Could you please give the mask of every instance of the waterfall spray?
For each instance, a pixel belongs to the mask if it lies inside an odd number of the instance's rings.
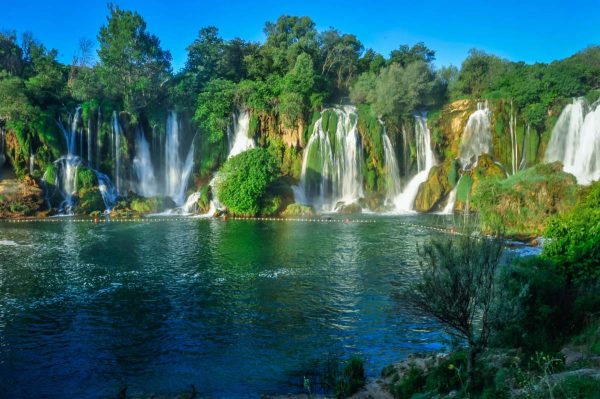
[[[575,99],[563,109],[552,131],[551,138],[545,154],[545,162],[561,161],[565,171],[575,175],[579,184],[589,184],[593,181],[600,179],[600,101],[589,106],[585,98],[581,97]]]
[[[430,131],[427,125],[427,119],[425,114],[415,116],[415,132],[417,160],[417,173],[409,182],[400,194],[398,194],[394,200],[395,207],[395,211],[400,212],[414,212],[414,203],[417,196],[420,185],[427,180],[430,170],[436,163],[434,154],[431,145],[431,136]]]
[[[490,152],[492,147],[491,126],[491,112],[486,101],[477,103],[477,110],[470,115],[467,123],[463,131],[459,153],[459,157],[463,168],[476,164],[479,155]]]
[[[133,162],[133,169],[137,179],[137,193],[145,197],[149,197],[157,195],[158,188],[151,159],[150,149],[149,144],[145,137],[143,130],[139,127],[137,130],[135,141],[136,153]]]
[[[399,169],[396,155],[390,139],[383,123],[380,119],[382,126],[382,137],[384,153],[384,170],[386,178],[386,203],[393,203],[394,198],[401,192],[401,182]]]
[[[355,202],[363,196],[362,155],[363,150],[357,127],[357,116],[356,109],[350,105],[331,109],[336,113],[338,121],[335,134],[331,135],[322,129],[322,116],[315,123],[313,132],[304,151],[300,184],[294,190],[296,202],[303,202],[311,204],[317,209],[328,211],[333,211],[339,202],[350,204]]]

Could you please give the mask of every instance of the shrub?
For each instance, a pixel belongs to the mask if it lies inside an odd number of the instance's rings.
[[[406,371],[406,372],[401,380],[394,385],[392,389],[394,397],[398,399],[409,399],[416,393],[420,392],[425,388],[426,378],[422,369],[412,366]]]
[[[91,169],[84,167],[80,167],[77,169],[76,182],[76,186],[78,190],[85,189],[89,189],[93,187],[97,182],[96,177],[94,173]]]
[[[347,360],[340,378],[337,380],[335,388],[336,397],[341,398],[345,398],[354,394],[364,387],[366,379],[364,368],[364,362],[360,357],[352,356]]]
[[[241,153],[227,160],[219,172],[216,188],[218,198],[232,214],[254,216],[260,211],[268,186],[278,176],[279,166],[276,159],[264,148],[256,148]]]
[[[545,245],[543,255],[558,262],[570,278],[583,281],[591,279],[600,279],[600,181],[579,191],[579,200],[573,209],[568,212],[551,219],[544,235],[549,238],[549,242]]]
[[[489,230],[503,229],[508,234],[538,234],[542,233],[548,220],[551,216],[568,210],[574,205],[577,187],[575,178],[571,175],[562,171],[562,166],[557,163],[552,164],[541,164],[517,173],[505,179],[491,178],[482,180],[474,190],[473,203],[479,211],[481,223],[484,229]],[[460,189],[456,199],[460,199]],[[463,178],[458,186],[462,185]]]
[[[504,347],[517,347],[530,354],[540,350],[551,354],[558,351],[569,335],[573,332],[576,316],[573,308],[576,295],[573,289],[568,286],[565,278],[553,263],[539,257],[531,257],[518,260],[504,270],[499,281],[501,297],[498,303],[500,317],[495,325],[494,344]]]

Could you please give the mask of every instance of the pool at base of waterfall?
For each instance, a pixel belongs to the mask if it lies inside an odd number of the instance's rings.
[[[432,321],[409,315],[393,295],[396,285],[408,282],[417,271],[416,244],[438,233],[406,223],[433,224],[448,220],[441,216],[370,217],[376,223],[321,223],[199,219],[144,223],[97,224],[81,223],[0,223],[0,376],[10,384],[0,384],[0,398],[85,398],[114,397],[125,385],[130,396],[179,395],[194,385],[200,397],[258,397],[263,394],[303,392],[304,376],[310,378],[315,390],[319,389],[319,374],[330,358],[345,359],[355,354],[364,358],[368,376],[378,376],[384,366],[416,352],[441,350],[445,337]]]

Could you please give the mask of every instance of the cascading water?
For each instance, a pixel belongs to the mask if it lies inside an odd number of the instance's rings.
[[[91,118],[88,118],[87,129],[87,160],[89,165],[93,167],[93,155],[92,151],[93,139],[93,132],[91,126]]]
[[[457,196],[458,186],[460,179],[459,180],[449,194],[447,202],[444,208],[441,213],[444,215],[452,215],[454,212],[455,205]]]
[[[30,153],[29,162],[29,174],[32,176],[35,168],[35,155],[32,153]]]
[[[427,125],[427,120],[426,115],[415,115],[415,133],[417,161],[417,173],[409,182],[401,193],[394,198],[395,211],[400,212],[414,212],[414,203],[417,196],[420,185],[427,180],[430,170],[436,163],[434,154],[431,145],[431,136],[430,131]]]
[[[228,134],[230,150],[228,156],[230,158],[242,152],[255,147],[254,139],[248,137],[249,131],[250,113],[246,109],[234,115],[233,125],[228,128]]]
[[[98,187],[104,203],[106,211],[110,211],[116,200],[117,196],[117,191],[110,180],[108,176],[92,168],[91,167],[91,161],[87,166],[83,161],[80,154],[83,150],[83,130],[80,135],[79,154],[76,153],[78,146],[76,145],[78,129],[80,129],[81,114],[81,109],[79,106],[73,115],[69,117],[69,130],[60,121],[57,123],[64,135],[67,146],[67,154],[54,162],[54,180],[50,181],[50,176],[47,170],[42,177],[43,181],[54,185],[59,190],[63,197],[63,201],[60,208],[64,214],[72,214],[75,203],[74,196],[77,192],[77,172],[80,167],[85,166],[89,167],[95,175],[98,182]],[[87,146],[88,150],[88,158],[92,153],[89,141]],[[88,131],[88,141],[90,139],[90,135]],[[31,157],[30,161],[35,160]]]
[[[145,137],[144,132],[140,127],[138,129],[135,140],[136,153],[133,162],[133,169],[137,179],[137,185],[136,189],[137,193],[145,197],[149,197],[157,195],[158,189],[151,158],[150,147],[148,142]]]
[[[491,111],[489,110],[487,102],[479,102],[477,105],[477,110],[470,115],[467,123],[463,131],[459,153],[460,160],[463,167],[475,164],[479,155],[490,152],[492,147],[491,124]]]
[[[176,112],[170,111],[167,121],[165,152],[165,194],[173,199],[174,202],[179,206],[183,205],[189,178],[191,175],[193,164],[194,141],[193,140],[185,160],[182,162],[180,158],[180,127],[178,117]]]
[[[113,176],[115,180],[115,184],[117,192],[121,193],[123,189],[122,161],[122,157],[121,140],[122,133],[118,118],[117,112],[113,110],[112,125],[112,135],[114,147],[113,152],[114,171]]]
[[[331,135],[322,129],[322,117],[315,122],[313,132],[304,151],[300,184],[294,191],[296,202],[312,204],[318,210],[333,211],[338,203],[350,204],[355,202],[363,196],[362,179],[362,147],[357,127],[357,116],[356,109],[351,106],[333,108],[338,120],[335,134]]]
[[[561,161],[565,171],[572,174],[576,177],[579,184],[589,184],[593,181],[600,179],[600,100],[590,106],[584,98],[574,98],[572,103],[567,105],[561,113],[552,131],[551,138],[545,153],[545,162]]]
[[[527,124],[525,131],[525,133],[523,139],[523,145],[522,149],[521,160],[519,164],[519,170],[522,170],[526,168],[528,163],[527,156],[526,145],[529,139],[531,133],[530,132],[530,124]]]
[[[514,112],[513,103],[511,99],[510,106],[509,127],[511,142],[511,156],[512,174],[514,174],[518,171],[519,167],[518,147],[517,130],[516,115]]]
[[[380,122],[382,125],[382,135],[384,154],[384,170],[386,178],[386,203],[393,203],[393,201],[401,191],[401,182],[399,169],[396,155],[390,139],[381,120]]]

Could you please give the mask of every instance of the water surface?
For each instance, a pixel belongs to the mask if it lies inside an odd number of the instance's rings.
[[[121,386],[127,385],[131,394],[179,394],[194,383],[200,394],[218,397],[255,397],[265,393],[302,392],[302,379],[331,355],[343,357],[358,353],[365,358],[368,375],[376,376],[382,367],[411,353],[439,348],[440,333],[429,321],[410,317],[394,299],[392,282],[408,281],[418,266],[415,245],[433,234],[430,230],[406,226],[404,222],[435,223],[440,217],[375,217],[376,223],[327,223],[197,220],[136,223],[91,224],[66,221],[51,223],[0,223],[0,397],[17,398],[114,397]]]

